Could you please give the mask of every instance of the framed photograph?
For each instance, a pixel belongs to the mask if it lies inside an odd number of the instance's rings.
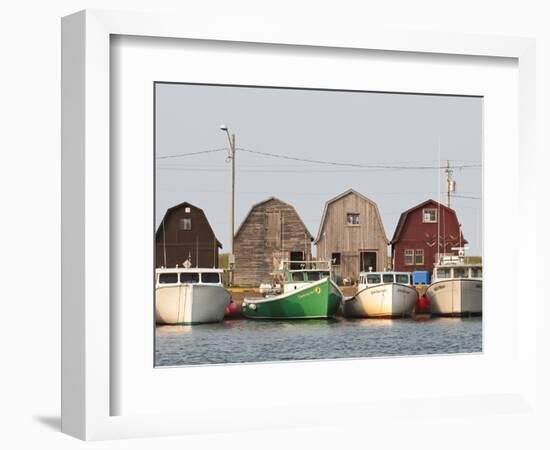
[[[187,18],[150,14],[86,11],[63,18],[63,174],[62,431],[85,440],[302,426],[394,420],[432,410],[440,417],[480,413],[490,415],[505,408],[518,414],[532,410],[535,397],[536,332],[528,318],[536,308],[536,286],[523,283],[535,254],[533,242],[511,247],[508,236],[526,234],[534,222],[534,202],[528,172],[534,168],[534,42],[530,39],[373,31],[360,35],[281,31],[270,35],[254,25],[206,27]],[[224,395],[239,397],[239,402],[223,402]]]

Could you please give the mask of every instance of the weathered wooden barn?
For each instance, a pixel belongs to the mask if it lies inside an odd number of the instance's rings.
[[[156,232],[155,261],[156,267],[170,267],[180,266],[188,259],[193,267],[210,268],[218,267],[219,250],[223,246],[217,239],[211,227],[203,210],[187,202],[184,202],[168,209],[165,214]]]
[[[394,270],[401,271],[408,271],[425,270],[431,273],[437,258],[439,240],[439,253],[450,255],[459,253],[455,250],[451,250],[467,243],[464,237],[455,211],[431,199],[404,211],[401,215],[391,241],[392,251],[392,258]]]
[[[270,274],[279,267],[280,260],[307,261],[311,260],[311,243],[313,238],[296,211],[293,206],[274,197],[271,197],[253,206],[235,234],[234,241],[234,248],[235,262],[233,278],[233,284],[237,286],[250,287],[258,287],[260,283],[270,280]]]
[[[317,260],[331,260],[339,283],[344,279],[357,280],[360,271],[368,271],[370,267],[374,271],[384,270],[388,264],[388,242],[376,203],[352,189],[350,189],[326,202],[315,243],[317,250]]]

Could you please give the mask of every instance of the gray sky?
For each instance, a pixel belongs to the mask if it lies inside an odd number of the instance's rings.
[[[482,130],[482,100],[478,98],[374,93],[185,85],[179,84],[156,84],[156,226],[168,207],[187,201],[203,209],[218,238],[227,251],[229,232],[229,196],[230,164],[225,162],[227,151],[178,158],[158,159],[163,156],[228,147],[227,137],[218,127],[225,123],[236,136],[236,146],[251,150],[316,160],[370,164],[386,164],[408,167],[437,165],[439,151],[443,164],[448,158],[452,165],[481,164]],[[429,198],[438,199],[438,182],[441,202],[445,203],[444,173],[435,169],[424,170],[356,168],[315,164],[275,158],[237,151],[236,164],[236,230],[253,204],[274,196],[293,205],[313,235],[317,234],[325,201],[352,187],[378,204],[388,240],[392,236],[401,212]],[[453,198],[450,206],[456,210],[469,246],[468,255],[481,255],[482,242],[481,211],[482,169],[478,167],[457,169],[453,173],[457,184],[456,195],[476,198]]]

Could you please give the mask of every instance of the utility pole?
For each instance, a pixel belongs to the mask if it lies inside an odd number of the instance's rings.
[[[228,159],[231,163],[231,173],[230,196],[230,245],[228,258],[230,275],[229,278],[229,284],[233,286],[233,270],[235,261],[234,250],[234,225],[235,203],[235,159],[236,149],[235,145],[236,139],[235,134],[230,134],[227,126],[221,124],[220,129],[226,132],[230,144]]]
[[[452,178],[453,171],[450,167],[449,160],[447,160],[446,165],[445,173],[446,173],[447,196],[447,207],[450,208],[450,203],[451,193],[455,191],[456,183]]]

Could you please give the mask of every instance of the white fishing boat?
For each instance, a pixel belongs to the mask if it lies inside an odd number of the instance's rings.
[[[230,302],[230,294],[224,287],[222,283],[222,269],[193,268],[183,268],[162,268],[156,269],[155,301],[155,318],[157,324],[170,325],[188,325],[204,323],[218,322],[223,320],[225,310]]]
[[[467,264],[464,260],[464,249],[460,247],[458,255],[442,256],[435,265],[431,283],[425,294],[429,301],[431,312],[436,315],[449,316],[482,315],[482,264]]]
[[[360,272],[358,287],[356,296],[345,299],[343,303],[343,314],[347,317],[363,317],[390,318],[410,316],[415,306],[418,296],[418,292],[411,284],[411,274],[407,272]]]

